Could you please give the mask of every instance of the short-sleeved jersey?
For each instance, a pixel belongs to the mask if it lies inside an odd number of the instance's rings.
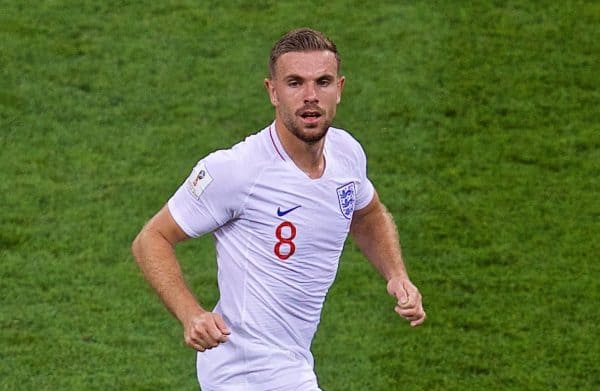
[[[319,179],[312,179],[299,169],[286,153],[273,124],[229,149],[216,151],[199,161],[190,175],[168,202],[169,209],[178,225],[192,238],[210,232],[215,236],[220,297],[214,311],[223,317],[231,331],[229,341],[197,355],[198,378],[204,390],[300,389],[306,384],[308,389],[314,389],[316,382],[310,345],[317,328],[326,294],[336,275],[340,255],[349,230],[353,212],[364,207],[372,200],[374,189],[366,174],[366,157],[360,144],[345,131],[333,127],[328,130],[324,143],[325,171]]]

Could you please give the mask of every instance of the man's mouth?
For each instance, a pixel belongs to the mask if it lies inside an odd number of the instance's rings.
[[[321,113],[317,111],[305,111],[300,114],[300,116],[305,126],[312,128],[317,126],[320,122]]]
[[[306,121],[309,122],[313,122],[318,120],[323,114],[322,110],[321,110],[317,108],[304,108],[299,110],[298,110],[297,114]]]
[[[311,111],[307,112],[303,112],[301,115],[302,118],[317,118],[321,116],[322,115],[318,112]]]

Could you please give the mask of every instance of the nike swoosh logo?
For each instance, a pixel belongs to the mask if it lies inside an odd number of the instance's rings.
[[[285,210],[282,211],[280,207],[278,207],[277,211],[277,215],[280,217],[284,216],[289,213],[301,207],[301,205],[298,205],[289,209]]]

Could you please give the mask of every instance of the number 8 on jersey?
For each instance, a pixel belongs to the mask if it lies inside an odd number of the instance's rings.
[[[278,225],[275,231],[275,235],[278,241],[276,243],[274,247],[274,252],[277,257],[281,260],[286,260],[294,254],[296,249],[293,239],[296,237],[296,228],[293,223],[289,221],[285,221]]]

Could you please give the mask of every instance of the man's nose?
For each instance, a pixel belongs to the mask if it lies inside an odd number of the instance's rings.
[[[318,98],[315,84],[313,83],[306,83],[305,85],[304,98],[304,102],[307,103],[316,103],[318,102]]]

